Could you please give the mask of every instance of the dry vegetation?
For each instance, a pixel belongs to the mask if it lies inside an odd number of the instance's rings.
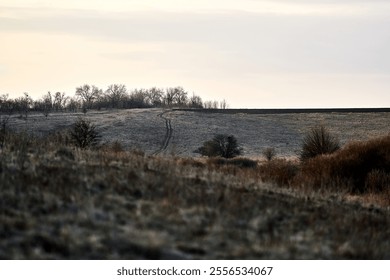
[[[66,131],[53,129],[52,133],[33,135],[11,129],[4,135],[4,144],[0,154],[0,258],[13,259],[246,259],[390,259],[389,175],[390,168],[390,135],[368,141],[351,143],[331,155],[323,155],[303,162],[281,158],[262,161],[242,157],[230,159],[215,158],[207,159],[148,155],[155,147],[150,147],[147,153],[129,150],[128,144],[112,138],[107,139],[109,124],[102,119],[102,125],[96,124],[106,143],[91,150],[83,150],[73,147]],[[146,127],[158,119],[146,120]],[[177,116],[173,116],[173,125],[178,123]],[[126,114],[113,119],[116,123]],[[156,149],[162,144],[156,140]],[[162,130],[160,141],[165,137]]]

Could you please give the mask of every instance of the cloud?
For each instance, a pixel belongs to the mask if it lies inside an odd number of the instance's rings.
[[[70,93],[80,83],[90,82],[105,85],[113,82],[134,83],[139,87],[151,85],[166,86],[180,84],[208,98],[217,98],[211,94],[225,94],[231,103],[247,106],[233,92],[259,93],[272,96],[273,104],[280,102],[287,95],[297,93],[307,96],[315,92],[322,96],[332,91],[334,98],[346,92],[350,96],[359,91],[360,96],[355,102],[363,102],[363,92],[375,91],[376,97],[390,89],[389,83],[385,82],[390,73],[390,37],[388,33],[390,22],[385,4],[380,12],[381,1],[377,1],[362,13],[339,12],[323,14],[315,12],[303,13],[298,11],[287,13],[270,12],[254,10],[248,13],[249,1],[260,7],[268,2],[245,0],[242,4],[246,9],[234,10],[232,2],[227,1],[223,8],[197,9],[192,10],[156,9],[118,12],[99,10],[37,8],[14,8],[0,9],[0,31],[3,43],[0,55],[0,64],[5,66],[11,79],[0,80],[2,86],[12,89],[21,84],[29,90],[35,82],[37,88],[44,86],[71,85]],[[333,1],[305,0],[277,1],[287,11],[290,4],[295,3],[294,8],[303,7],[317,9],[326,4],[341,10],[342,6]],[[358,0],[344,0],[342,4],[360,5]],[[259,106],[253,101],[249,101],[250,106]],[[297,98],[294,104],[298,104],[302,99]],[[320,102],[326,102],[327,98],[322,98]]]
[[[0,76],[1,76],[5,75],[8,71],[7,72],[7,67],[4,65],[0,64]]]
[[[382,0],[374,0],[370,1],[364,0],[282,0],[275,1],[269,0],[215,0],[211,1],[207,0],[199,0],[195,1],[183,0],[113,0],[109,1],[103,0],[74,0],[62,1],[58,0],[46,1],[36,1],[32,2],[27,0],[3,0],[3,5],[8,5],[12,7],[27,8],[39,7],[40,9],[47,8],[56,7],[60,9],[92,9],[97,11],[110,12],[122,12],[149,11],[172,12],[182,13],[183,12],[197,12],[210,13],[239,11],[254,12],[263,14],[267,13],[274,14],[286,14],[303,15],[307,14],[316,15],[341,15],[358,16],[370,14],[374,15],[383,14],[384,9],[389,10],[389,2]]]
[[[198,49],[189,46],[201,46],[198,57],[202,55],[209,55],[210,59],[217,56],[224,66],[237,67],[237,73],[312,73],[390,73],[390,55],[387,50],[390,45],[390,37],[387,32],[390,28],[390,20],[383,18],[372,18],[368,19],[336,17],[299,17],[288,15],[278,16],[244,12],[216,13],[184,13],[162,12],[111,13],[107,14],[91,11],[59,11],[34,15],[34,11],[27,9],[29,15],[23,18],[0,18],[0,30],[14,32],[35,32],[49,34],[64,34],[78,36],[91,40],[123,43],[128,44],[159,45],[155,51],[164,51],[167,56],[179,56],[175,51],[180,50],[180,56],[196,61],[197,54],[187,53]],[[149,54],[130,52],[126,54],[116,53],[111,56],[145,57]]]

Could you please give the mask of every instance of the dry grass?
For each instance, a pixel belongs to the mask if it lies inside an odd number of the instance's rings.
[[[333,189],[342,188],[353,193],[386,193],[390,187],[389,183],[390,161],[390,136],[386,136],[377,138],[364,142],[354,142],[349,144],[341,150],[333,155],[327,156],[320,156],[306,162],[302,165],[302,176],[298,179],[313,186],[324,187],[332,187]]]
[[[382,135],[390,130],[389,113],[314,113],[292,114],[246,114],[244,109],[240,114],[217,114],[179,111],[167,112],[164,116],[171,120],[173,131],[172,138],[165,155],[173,154],[183,157],[200,157],[200,155],[193,152],[205,141],[212,138],[217,134],[231,134],[235,136],[243,148],[243,156],[255,159],[260,159],[264,149],[270,147],[274,148],[278,156],[285,158],[298,157],[300,151],[303,138],[308,128],[321,124],[332,129],[330,132],[337,137],[342,145],[355,140],[364,140]],[[118,140],[125,149],[140,148],[147,154],[151,154],[160,149],[166,132],[164,120],[157,116],[164,111],[160,109],[133,109],[129,110],[88,111],[86,115],[75,113],[51,113],[47,119],[42,114],[30,115],[27,121],[13,116],[9,119],[9,125],[20,131],[42,135],[46,135],[54,131],[69,128],[80,116],[85,118],[97,126],[98,131],[102,136],[102,141],[113,142]]]
[[[328,163],[333,159],[348,166],[349,160],[346,153],[368,151],[388,151],[380,148],[387,140],[383,139],[355,145],[363,145],[359,149],[351,144],[334,155],[319,157],[307,162],[307,166],[297,162],[278,159],[267,162],[258,162],[244,158],[224,160],[149,156],[140,151],[129,151],[120,143],[111,142],[93,150],[79,150],[69,145],[69,140],[64,132],[59,132],[43,138],[25,134],[8,133],[5,147],[0,153],[0,258],[7,259],[389,259],[390,245],[388,238],[390,234],[389,197],[388,188],[377,187],[388,181],[388,170],[378,165],[367,173],[366,179],[371,187],[361,194],[350,193],[347,189],[328,188],[323,176],[331,169]],[[325,169],[318,172],[315,165],[317,161]],[[368,198],[373,205],[365,207]],[[316,184],[317,180],[322,184],[319,189]],[[340,187],[336,179],[332,183]],[[327,194],[320,191],[327,188]]]

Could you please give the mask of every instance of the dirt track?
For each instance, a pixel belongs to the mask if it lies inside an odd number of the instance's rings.
[[[162,113],[158,114],[158,117],[162,118],[165,122],[166,128],[166,132],[163,143],[160,149],[159,149],[152,154],[155,155],[156,155],[166,151],[172,137],[173,131],[171,123],[171,119],[168,118],[164,116],[166,114],[171,112],[171,110],[169,110]]]

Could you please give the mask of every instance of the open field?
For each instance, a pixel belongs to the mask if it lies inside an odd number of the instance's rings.
[[[352,141],[365,140],[390,133],[390,112],[333,112],[309,113],[253,114],[252,110],[241,110],[233,114],[208,113],[188,111],[168,111],[164,115],[171,123],[173,131],[169,142],[163,153],[187,157],[198,157],[198,154],[193,153],[203,142],[210,139],[216,134],[223,133],[235,135],[244,148],[244,156],[252,158],[259,158],[263,149],[269,147],[275,147],[278,156],[295,158],[301,147],[301,142],[304,135],[311,127],[320,124],[327,126],[340,140],[342,144]],[[131,110],[97,111],[88,112],[85,117],[93,122],[101,133],[104,141],[111,142],[116,140],[123,144],[127,149],[142,149],[146,154],[151,154],[159,150],[164,143],[166,132],[166,121],[159,116],[165,111],[161,109],[133,109]],[[41,114],[29,116],[27,120],[12,117],[10,124],[18,129],[41,135],[60,129],[69,128],[78,117],[84,117],[82,113],[76,114],[53,114],[46,118]]]
[[[378,192],[354,194],[338,185],[326,190],[324,186],[310,187],[299,184],[314,166],[281,160],[261,162],[254,166],[239,165],[233,161],[223,162],[217,159],[206,160],[191,152],[217,133],[235,134],[244,147],[244,156],[258,159],[264,147],[275,147],[280,157],[295,157],[304,133],[312,126],[321,123],[327,125],[344,143],[354,140],[362,140],[388,134],[390,113],[345,113],[265,114],[210,114],[182,111],[165,111],[161,109],[133,109],[135,110],[88,112],[85,117],[95,123],[105,142],[119,141],[125,149],[115,149],[109,145],[90,150],[80,150],[55,137],[47,136],[53,132],[69,128],[83,114],[52,114],[47,119],[42,115],[32,115],[26,120],[13,116],[9,122],[10,129],[24,133],[7,136],[5,147],[0,152],[0,258],[5,259],[390,259],[390,192],[387,188]],[[332,157],[326,157],[317,161],[330,161]],[[385,155],[387,160],[390,153],[387,145]]]

